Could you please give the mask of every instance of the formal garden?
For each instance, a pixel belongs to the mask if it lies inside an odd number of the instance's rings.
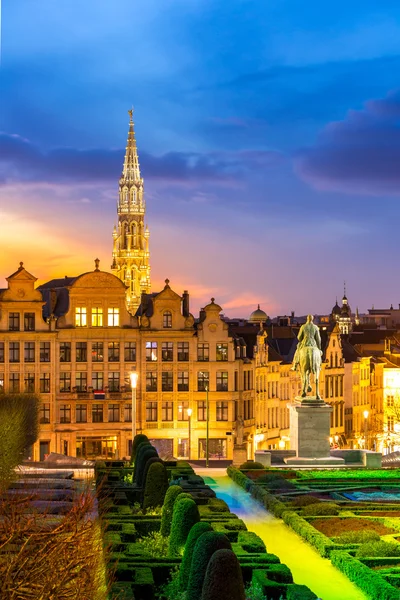
[[[300,536],[314,547],[322,557],[326,557],[371,599],[388,600],[398,600],[400,596],[400,471],[396,469],[375,470],[317,470],[265,469],[262,464],[250,462],[241,465],[240,470],[230,466],[227,473],[237,484],[247,491],[269,511],[280,518]]]
[[[231,512],[223,500],[216,498],[215,494],[185,461],[162,461],[145,436],[139,435],[134,440],[131,466],[115,462],[106,463],[98,462],[95,470],[99,509],[104,525],[104,542],[108,552],[108,576],[113,582],[109,597],[124,600],[150,600],[158,598],[168,600],[312,600],[317,596],[305,586],[295,584],[289,568],[281,563],[278,557],[268,552],[262,540],[254,533],[247,531],[244,522]]]

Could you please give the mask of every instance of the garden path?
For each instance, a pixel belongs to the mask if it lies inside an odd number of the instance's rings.
[[[367,600],[367,596],[334,567],[329,560],[321,557],[309,544],[305,542],[280,519],[278,519],[268,512],[247,493],[230,479],[226,474],[225,469],[209,469],[195,467],[196,473],[204,478],[205,482],[215,491],[218,497],[226,501],[231,511],[244,521],[249,531],[253,531],[263,539],[269,552],[276,554],[291,570],[296,583],[306,585],[323,600]]]

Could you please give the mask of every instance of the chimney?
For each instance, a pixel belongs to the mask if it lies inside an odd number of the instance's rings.
[[[141,297],[141,314],[142,316],[146,314],[148,307],[148,298],[146,293],[144,292],[142,292]]]
[[[187,290],[184,290],[182,297],[182,314],[185,318],[189,316],[189,294]]]

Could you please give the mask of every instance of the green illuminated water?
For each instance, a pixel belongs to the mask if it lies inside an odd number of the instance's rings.
[[[247,493],[232,481],[223,469],[196,469],[196,473],[202,476],[207,484],[215,491],[218,497],[226,501],[231,511],[244,521],[249,531],[253,531],[262,538],[269,552],[277,555],[283,563],[289,567],[296,583],[306,585],[323,600],[367,600],[367,596],[352,583],[326,559],[322,558],[309,544],[305,542],[279,519],[268,512]]]

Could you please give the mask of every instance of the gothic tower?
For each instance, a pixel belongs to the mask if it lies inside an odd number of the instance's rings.
[[[118,219],[118,227],[114,226],[113,237],[113,258],[111,268],[113,273],[124,282],[127,287],[127,308],[133,315],[139,306],[142,292],[150,293],[149,236],[148,227],[144,225],[145,208],[143,178],[141,178],[133,123],[132,110],[128,111],[130,117],[128,137],[122,174],[119,181],[119,198],[117,207]]]

